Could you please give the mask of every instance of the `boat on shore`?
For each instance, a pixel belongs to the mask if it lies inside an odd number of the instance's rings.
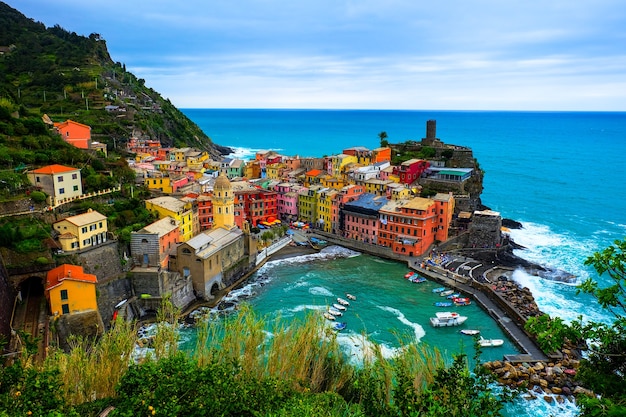
[[[336,303],[335,303],[331,306],[337,310],[342,311],[346,311],[346,307],[340,304]]]
[[[356,300],[356,296],[353,295],[349,293],[346,293],[346,298],[348,298],[350,300]]]
[[[437,312],[435,317],[430,318],[431,325],[434,327],[444,327],[457,326],[463,323],[467,320],[467,316],[462,316],[457,313],[453,312]]]
[[[496,347],[501,346],[505,343],[503,339],[485,339],[481,336],[478,342],[481,347]]]
[[[334,316],[328,312],[324,312],[323,315],[326,319],[333,321],[336,320],[335,316]]]
[[[338,297],[337,300],[338,303],[344,306],[348,306],[351,304],[348,301],[342,298]]]
[[[471,329],[464,329],[460,330],[460,333],[465,335],[469,335],[471,336],[480,334],[480,332],[479,330]]]

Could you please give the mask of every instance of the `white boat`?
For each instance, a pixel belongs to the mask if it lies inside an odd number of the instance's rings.
[[[443,291],[438,294],[442,297],[446,297],[454,293],[454,290],[445,290],[447,291]]]
[[[342,312],[331,307],[327,312],[336,317],[339,317],[343,315],[343,313]]]
[[[437,312],[435,317],[431,317],[430,320],[433,327],[440,327],[457,326],[463,323],[467,320],[467,316],[461,316],[457,313],[453,312]]]
[[[337,299],[338,303],[345,306],[349,306],[351,304],[348,301],[342,298],[338,297]]]
[[[461,334],[473,336],[473,335],[477,335],[481,332],[479,330],[467,329],[464,329],[460,330],[460,332]]]
[[[337,310],[342,311],[346,311],[346,307],[340,304],[336,303],[335,303],[331,306]]]
[[[346,297],[350,300],[356,300],[356,296],[352,295],[353,294],[346,293]]]
[[[481,347],[495,347],[502,346],[505,340],[501,339],[485,339],[481,336],[479,341],[477,342],[479,343]]]
[[[323,315],[326,319],[333,321],[336,319],[335,316],[334,316],[328,312],[324,312]]]

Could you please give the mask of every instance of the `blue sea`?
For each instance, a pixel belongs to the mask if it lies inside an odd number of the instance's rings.
[[[216,143],[233,148],[236,156],[248,160],[259,149],[275,150],[285,155],[320,156],[337,154],[347,147],[362,146],[372,149],[379,146],[379,133],[385,131],[391,144],[425,137],[427,120],[436,120],[438,138],[446,143],[470,147],[485,174],[482,203],[506,217],[521,222],[524,228],[511,231],[513,240],[527,248],[516,252],[521,257],[574,274],[580,282],[590,277],[608,285],[608,277],[598,275],[583,262],[590,255],[626,237],[626,197],[624,156],[626,152],[626,112],[386,111],[360,110],[274,110],[182,109]],[[340,334],[347,353],[358,361],[370,342],[380,344],[389,356],[401,345],[399,336],[409,335],[450,355],[461,351],[472,355],[471,342],[459,335],[457,329],[432,329],[427,318],[435,313],[433,283],[412,284],[403,279],[407,266],[336,248],[330,248],[327,253],[268,263],[247,286],[230,295],[230,301],[249,301],[256,310],[271,317],[288,317],[325,308],[347,292],[358,295],[344,316],[349,328]],[[513,278],[531,290],[541,310],[569,321],[582,315],[585,320],[608,322],[612,319],[591,297],[576,294],[575,285],[534,277],[518,271]],[[507,416],[575,416],[577,411],[574,404],[548,405],[541,400],[530,402],[521,401],[507,408]],[[465,328],[479,328],[488,338],[506,338],[493,321],[476,306],[458,307],[468,318]],[[485,350],[482,360],[500,359],[503,354],[517,352],[515,347],[508,339],[503,347]],[[356,337],[367,333],[368,342]]]

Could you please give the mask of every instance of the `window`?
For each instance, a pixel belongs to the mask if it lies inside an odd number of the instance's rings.
[[[64,194],[65,193],[64,188],[60,188],[59,190],[59,194]]]
[[[69,306],[68,304],[62,304],[62,314],[68,314],[70,313]]]
[[[57,182],[63,182],[63,176],[58,176],[57,178]]]
[[[72,179],[75,180],[78,178],[77,174],[75,173],[73,174],[72,175]]]
[[[73,186],[73,191],[78,191],[78,186],[76,185]]]
[[[60,293],[61,300],[68,300],[68,290],[61,290]]]
[[[40,178],[38,175],[36,178],[36,182],[39,183],[40,182]]]

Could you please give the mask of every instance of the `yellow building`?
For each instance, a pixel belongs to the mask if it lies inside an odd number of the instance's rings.
[[[90,210],[85,213],[79,215],[68,217],[53,224],[53,229],[59,233],[59,242],[63,251],[71,251],[83,249],[106,242],[108,228],[106,216],[96,211]]]
[[[339,192],[334,189],[324,189],[317,193],[318,200],[317,205],[317,219],[318,227],[322,228],[325,232],[332,233],[333,219],[333,202],[335,198]]]
[[[204,163],[209,160],[209,154],[205,151],[191,151],[187,153],[186,159],[187,167],[192,171],[201,171],[204,167]]]
[[[394,200],[402,200],[407,199],[413,197],[412,190],[402,184],[396,183],[391,183],[387,185],[387,198]]]
[[[47,275],[45,292],[52,315],[63,315],[77,313],[92,310],[98,310],[96,295],[96,289],[97,279],[95,275],[84,273],[83,267],[74,265],[64,264],[49,271]]]
[[[157,213],[158,218],[162,219],[168,216],[179,222],[179,226],[181,243],[190,239],[193,235],[193,218],[192,203],[183,201],[171,196],[163,196],[144,201],[147,210]]]
[[[357,159],[355,156],[343,154],[337,154],[339,155],[334,155],[330,157],[331,170],[330,174],[336,178],[340,178],[343,172],[345,167],[349,164],[353,163],[357,163]]]
[[[369,179],[369,180],[364,181],[362,185],[364,186],[367,193],[375,194],[379,196],[386,196],[387,185],[394,181],[388,180]]]
[[[277,163],[275,164],[267,165],[266,168],[266,178],[271,179],[279,180],[282,176],[282,172],[286,169],[286,165],[282,163]]]
[[[309,223],[316,223],[318,219],[317,218],[317,202],[318,204],[317,192],[324,188],[318,185],[315,185],[304,189],[298,193],[298,216],[299,220]]]
[[[191,150],[188,146],[183,148],[175,148],[171,149],[170,154],[170,160],[172,160],[178,162],[186,162],[186,154]]]
[[[235,198],[230,181],[223,173],[220,173],[214,184],[214,189],[212,197],[213,215],[213,228],[223,228],[229,230],[235,227],[234,208],[234,202]]]

